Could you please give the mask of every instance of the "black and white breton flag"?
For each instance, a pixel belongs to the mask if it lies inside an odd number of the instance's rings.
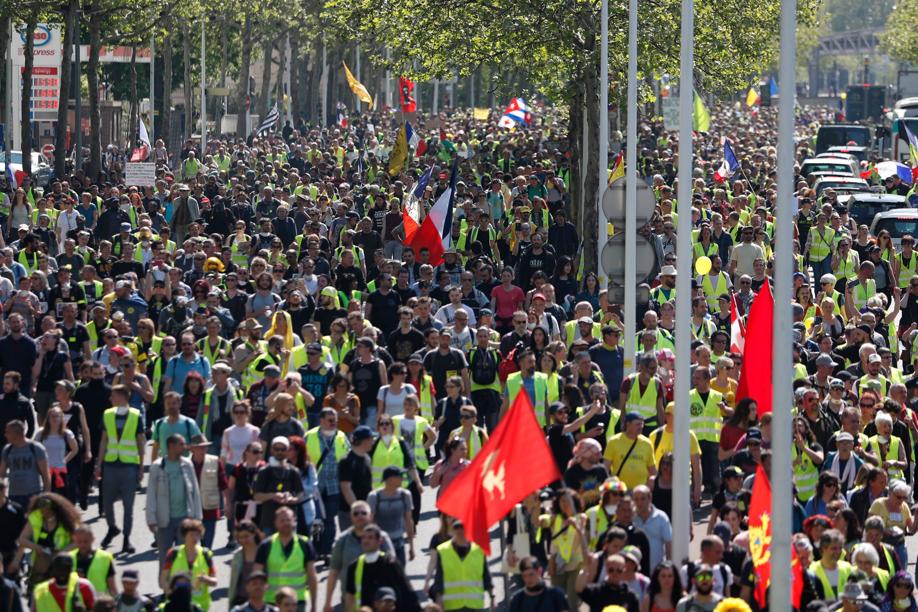
[[[255,131],[256,135],[259,135],[273,130],[280,117],[276,102],[270,111],[269,111],[264,119]]]

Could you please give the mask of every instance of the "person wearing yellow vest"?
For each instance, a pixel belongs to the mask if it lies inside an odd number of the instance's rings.
[[[316,554],[308,537],[296,534],[296,520],[293,510],[286,506],[282,506],[275,512],[274,519],[275,533],[261,542],[256,552],[254,571],[264,572],[267,576],[268,588],[268,600],[273,601],[278,590],[285,587],[291,588],[296,592],[298,604],[310,603],[308,610],[317,610],[316,606],[318,583],[314,565]]]
[[[820,560],[810,563],[809,570],[816,576],[815,585],[818,598],[828,603],[839,600],[853,568],[850,564],[845,561],[840,560],[845,540],[844,535],[834,529],[828,529],[821,534],[819,548],[821,555]]]
[[[381,591],[385,591],[384,599],[392,598],[397,603],[397,607],[387,609],[414,612],[420,610],[418,599],[405,574],[404,564],[392,555],[383,551],[384,534],[377,524],[367,524],[360,535],[361,553],[347,568],[347,581],[343,584],[344,598],[344,611],[350,611],[367,609],[380,599],[379,595]],[[374,606],[374,610],[382,609]]]
[[[71,505],[66,505],[61,496],[51,493],[40,493],[32,498],[31,504],[34,509],[27,513],[25,525],[19,535],[17,548],[8,563],[10,567],[19,567],[24,556],[31,550],[30,563],[35,567],[39,555],[49,555],[66,550],[71,547],[72,533],[80,521],[78,511]],[[38,452],[33,448],[31,452]]]
[[[832,256],[835,250],[835,230],[826,225],[828,220],[825,213],[820,212],[816,218],[816,225],[810,228],[804,251],[813,269],[813,276],[818,279],[824,274],[831,273]]]
[[[476,345],[472,347],[468,353],[471,393],[472,402],[477,406],[480,419],[478,424],[486,427],[490,432],[496,427],[501,403],[501,387],[498,372],[498,367],[500,363],[500,356],[498,351],[490,347],[491,336],[489,327],[481,326],[475,332]]]
[[[133,507],[135,495],[143,475],[143,463],[145,440],[144,430],[140,410],[129,407],[130,391],[124,385],[116,385],[112,388],[111,397],[114,406],[104,411],[96,475],[102,479],[102,494],[108,531],[101,544],[105,549],[120,532],[115,523],[114,503],[121,499],[124,508],[123,531],[124,535],[122,551],[132,555],[135,550],[129,541],[133,522]]]
[[[115,567],[113,555],[105,550],[93,548],[94,535],[90,526],[80,525],[73,532],[73,541],[76,546],[70,553],[74,561],[74,571],[82,578],[86,578],[91,583],[97,594],[106,594],[114,596],[117,592],[115,577]]]
[[[711,268],[708,274],[702,275],[698,277],[698,283],[701,288],[708,305],[710,313],[716,311],[718,307],[718,298],[722,295],[729,294],[732,287],[729,277],[721,268],[722,264],[719,255],[715,254],[710,256]]]
[[[170,549],[160,572],[160,585],[166,595],[170,595],[172,578],[180,574],[188,574],[191,578],[191,586],[192,590],[191,601],[198,606],[205,612],[209,610],[211,603],[210,588],[217,586],[216,571],[213,560],[213,553],[208,549],[200,545],[204,532],[204,527],[200,520],[194,519],[183,519],[180,530],[183,543]]]
[[[875,266],[873,262],[869,261],[865,261],[860,264],[858,271],[857,279],[846,284],[845,295],[845,306],[848,319],[859,315],[861,309],[865,308],[869,299],[875,296],[877,293],[876,281],[874,280]]]
[[[794,420],[794,444],[791,449],[792,455],[793,482],[796,489],[797,497],[801,504],[805,504],[815,495],[824,458],[823,454],[813,449],[812,444],[815,440],[815,436],[807,425],[807,417],[797,416]],[[843,441],[843,433],[838,433],[837,444]],[[850,434],[844,434],[850,439]],[[852,468],[854,468],[854,462],[852,461]],[[852,474],[855,469],[850,469]],[[846,489],[842,489],[843,494]]]
[[[902,253],[896,254],[892,263],[894,276],[898,279],[898,287],[902,289],[909,287],[909,283],[912,277],[918,274],[918,255],[914,250],[914,238],[910,235],[904,235],[901,240]]]
[[[460,520],[454,520],[451,528],[452,538],[436,547],[436,567],[434,579],[430,592],[435,602],[445,611],[458,610],[479,611],[487,609],[485,598],[486,592],[490,596],[491,604],[495,605],[492,581],[485,554],[479,546],[467,539],[464,527]]]
[[[50,569],[50,579],[36,585],[33,594],[34,604],[32,609],[36,612],[73,612],[76,603],[87,611],[93,609],[96,594],[89,580],[81,577],[74,570],[74,561],[70,554],[64,553],[59,553],[51,560]],[[60,601],[65,602],[62,607]]]
[[[638,412],[628,412],[623,418],[622,431],[608,439],[604,452],[605,463],[611,475],[621,480],[630,489],[642,484],[647,484],[656,473],[656,465],[653,452],[653,446],[646,436],[640,435],[645,423]]]
[[[656,375],[658,364],[656,356],[652,353],[643,353],[638,360],[638,372],[627,376],[623,383],[619,392],[618,405],[621,416],[633,412],[639,413],[644,421],[644,433],[648,434],[659,426],[664,419],[664,406],[665,390],[662,382]]]
[[[488,435],[483,428],[476,426],[477,416],[477,410],[474,405],[465,405],[460,408],[460,416],[461,426],[451,431],[449,435],[449,439],[453,439],[459,437],[466,441],[468,452],[468,459],[473,460],[477,455],[481,448],[488,441]]]
[[[232,425],[232,411],[235,404],[243,399],[243,392],[231,378],[232,368],[225,362],[214,363],[212,370],[212,378],[213,384],[206,388],[203,396],[202,403],[197,412],[196,421],[201,433],[212,441],[211,453],[219,455],[224,430]]]
[[[665,424],[651,432],[648,437],[653,446],[655,462],[658,468],[663,457],[667,453],[673,452],[673,434],[675,402],[668,402],[665,408]],[[692,501],[697,506],[701,502],[702,484],[701,449],[694,431],[689,430],[689,434],[690,466],[691,464]]]
[[[710,388],[711,377],[709,368],[697,367],[693,374],[693,388],[689,393],[690,409],[690,426],[697,438],[701,449],[702,471],[705,486],[713,494],[718,490],[720,470],[718,451],[723,418],[732,415],[732,410],[725,402],[722,394]]]
[[[517,355],[518,363],[520,370],[509,375],[505,385],[501,410],[501,418],[509,409],[523,388],[528,395],[536,417],[540,427],[544,428],[548,421],[548,387],[546,375],[535,370],[535,356],[532,350],[527,348]]]
[[[874,421],[877,433],[868,438],[868,449],[878,459],[880,467],[884,468],[887,472],[890,480],[895,479],[904,480],[908,465],[905,446],[898,436],[893,435],[893,419],[887,412],[877,412]]]
[[[380,434],[371,447],[369,454],[373,488],[377,488],[383,485],[383,473],[386,467],[394,466],[402,470],[404,475],[403,486],[408,487],[409,479],[418,482],[420,481],[410,447],[404,440],[394,435],[394,423],[391,416],[384,414],[380,414],[377,421],[377,429]]]
[[[25,267],[27,273],[29,274],[38,269],[39,265],[40,253],[38,249],[39,239],[37,235],[29,233],[20,242],[20,249],[16,257],[16,261]]]

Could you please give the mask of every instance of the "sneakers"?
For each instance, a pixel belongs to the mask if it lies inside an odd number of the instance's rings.
[[[121,552],[124,554],[133,554],[137,551],[132,545],[128,539],[124,539],[123,546]]]
[[[104,549],[108,548],[116,536],[117,537],[121,532],[120,528],[115,527],[111,527],[108,531],[103,539],[100,544],[100,548]]]

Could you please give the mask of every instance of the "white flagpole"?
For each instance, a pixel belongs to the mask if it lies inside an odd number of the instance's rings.
[[[597,268],[601,267],[601,254],[602,248],[608,240],[607,226],[608,222],[602,207],[602,198],[608,187],[608,148],[609,135],[608,112],[608,93],[609,87],[608,70],[608,0],[602,0],[601,8],[600,49],[599,109],[598,176],[597,203]],[[605,273],[599,276],[604,289],[609,285]]]
[[[678,221],[677,262],[676,311],[676,373],[674,396],[677,408],[674,413],[673,453],[674,457],[673,498],[673,529],[672,558],[678,563],[688,557],[691,513],[689,489],[690,461],[689,436],[690,347],[691,341],[690,329],[692,260],[691,245],[691,214],[679,214]],[[694,27],[693,0],[681,0],[681,47],[679,93],[680,112],[678,182],[678,200],[684,208],[690,207],[693,160],[693,107]]]
[[[774,293],[772,399],[773,408],[771,477],[772,497],[772,516],[770,609],[775,612],[790,611],[791,576],[792,492],[792,466],[790,449],[792,444],[792,421],[790,409],[793,403],[792,386],[792,345],[789,333],[792,323],[791,303],[792,287],[792,212],[795,151],[794,136],[794,124],[796,44],[796,0],[781,0],[779,73],[781,89],[778,105],[778,141],[777,158],[778,192],[775,209],[775,243],[780,247],[775,250],[774,265]]]
[[[206,153],[207,135],[206,112],[206,36],[205,31],[206,20],[202,20],[201,25],[201,63],[200,67],[201,75],[201,161],[203,162]]]
[[[629,0],[629,28],[627,123],[627,144],[625,157],[626,187],[625,232],[624,324],[625,352],[624,365],[626,375],[634,370],[636,326],[636,236],[637,232],[636,221],[637,157],[636,149],[637,137],[637,68],[638,8],[638,0]]]
[[[150,129],[149,133],[151,140],[155,141],[155,104],[154,100],[155,96],[155,37],[151,35],[150,44],[150,62],[149,85],[150,120]]]

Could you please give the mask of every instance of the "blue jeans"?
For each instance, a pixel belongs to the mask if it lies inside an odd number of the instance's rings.
[[[103,463],[102,470],[102,494],[105,517],[109,530],[116,529],[114,508],[115,502],[120,499],[123,504],[124,516],[122,529],[124,540],[128,540],[132,532],[134,499],[138,488],[138,475],[139,465],[123,464],[119,462],[112,463]]]
[[[202,539],[202,545],[208,549],[213,549],[213,542],[214,540],[217,521],[216,519],[208,519],[202,521],[205,529]]]
[[[175,518],[170,518],[168,525],[158,525],[156,537],[160,566],[163,565],[167,553],[170,548],[181,543],[180,528],[181,524],[185,517],[179,517]]]
[[[323,531],[317,547],[317,553],[321,555],[326,555],[331,553],[332,546],[334,542],[336,534],[335,519],[341,503],[341,494],[328,494],[323,491],[322,496],[325,512],[323,522]]]
[[[811,259],[809,262],[813,270],[813,276],[817,284],[822,275],[832,273],[831,264],[831,255],[820,261],[815,261]]]

